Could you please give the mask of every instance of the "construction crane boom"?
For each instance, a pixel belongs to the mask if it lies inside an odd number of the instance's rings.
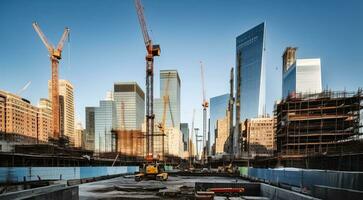
[[[27,82],[25,86],[20,90],[16,93],[18,94],[16,95],[21,96],[22,93],[27,90],[28,87],[30,86],[31,82],[30,80],[29,82]]]
[[[63,49],[64,43],[68,38],[69,40],[70,29],[67,27],[66,27],[59,42],[58,43],[57,47],[58,51],[62,51]]]
[[[49,42],[44,34],[41,30],[37,22],[33,22],[33,24],[32,25],[35,30],[39,36],[43,43],[46,47],[51,54],[54,48],[53,45]]]
[[[144,9],[142,5],[140,0],[135,0],[136,11],[137,11],[139,21],[143,36],[146,49],[149,51],[148,47],[152,45],[151,40],[148,33],[147,28],[147,27],[144,15]]]

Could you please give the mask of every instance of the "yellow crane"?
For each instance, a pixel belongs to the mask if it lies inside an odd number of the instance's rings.
[[[61,60],[61,56],[63,48],[65,42],[69,36],[70,30],[68,27],[66,27],[57,46],[58,47],[54,47],[47,39],[44,34],[41,30],[37,22],[34,22],[32,25],[33,27],[48,50],[51,62],[51,93],[52,111],[53,133],[53,138],[57,140],[58,139],[60,138],[60,118],[59,113],[60,115],[59,106],[59,71],[58,73],[59,60]]]

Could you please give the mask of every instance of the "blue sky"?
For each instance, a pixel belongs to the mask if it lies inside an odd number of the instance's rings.
[[[182,121],[191,123],[192,109],[196,108],[196,126],[201,127],[202,110],[201,105],[202,98],[199,61],[203,61],[205,66],[207,96],[211,97],[227,93],[230,68],[235,65],[235,37],[262,22],[266,21],[266,57],[267,79],[266,94],[267,112],[272,113],[274,101],[281,97],[281,55],[286,46],[299,46],[297,58],[321,58],[323,79],[323,87],[335,90],[355,90],[363,85],[362,49],[363,43],[363,1],[357,0],[308,0],[304,1],[292,0],[239,0],[232,1],[202,0],[198,1],[192,0],[175,1],[161,0],[143,0],[146,18],[153,40],[161,45],[162,55],[155,59],[155,95],[159,96],[159,81],[158,70],[163,69],[177,69],[180,74],[182,87],[181,91]],[[97,106],[100,99],[105,97],[106,91],[112,90],[113,82],[120,81],[136,81],[145,89],[145,49],[133,2],[132,0],[78,0],[51,1],[35,0],[0,0],[0,89],[16,93],[29,81],[33,82],[22,96],[37,104],[39,98],[48,96],[47,81],[50,77],[50,63],[47,51],[31,26],[32,21],[37,21],[48,38],[53,44],[57,43],[65,26],[71,27],[71,40],[64,46],[63,58],[60,63],[60,77],[71,81],[75,87],[76,118],[84,122],[84,106]]]

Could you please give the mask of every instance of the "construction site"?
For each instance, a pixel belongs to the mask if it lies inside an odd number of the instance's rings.
[[[100,107],[85,107],[87,128],[75,129],[73,87],[69,82],[60,80],[59,64],[64,46],[70,35],[70,28],[65,28],[56,47],[48,40],[36,21],[31,24],[46,49],[50,60],[49,100],[44,97],[36,107],[20,95],[30,86],[30,81],[16,94],[0,91],[0,200],[25,199],[87,200],[102,199],[199,199],[273,200],[297,199],[301,200],[330,199],[363,199],[363,125],[362,121],[363,91],[351,92],[337,92],[326,90],[314,93],[292,93],[275,103],[272,117],[268,116],[264,108],[256,106],[259,114],[251,119],[242,117],[253,108],[245,105],[245,99],[254,94],[241,92],[245,82],[241,79],[245,69],[244,60],[254,60],[242,49],[266,36],[237,37],[236,67],[231,69],[229,75],[229,93],[217,97],[222,98],[223,109],[218,111],[222,113],[213,123],[208,115],[211,105],[206,93],[205,67],[203,62],[199,60],[201,90],[199,104],[201,128],[196,125],[196,112],[193,108],[191,127],[186,126],[183,133],[180,119],[180,79],[177,70],[160,70],[160,98],[154,98],[155,69],[154,58],[161,56],[161,46],[152,40],[141,0],[133,0],[145,49],[145,94],[135,82],[114,83],[114,92],[127,93],[128,97],[117,102],[112,91],[100,102]],[[297,48],[288,47],[284,54],[283,73],[291,73],[297,66],[295,54]],[[65,90],[73,98],[67,99],[60,91],[60,81],[69,85]],[[265,30],[264,22],[250,30],[255,34]],[[125,100],[136,99],[130,107]],[[261,99],[252,104],[266,104]],[[66,104],[73,104],[67,111]],[[265,48],[261,41],[261,53]],[[252,78],[247,80],[260,84]],[[174,116],[177,109],[179,116]],[[210,137],[212,131],[215,138]],[[254,49],[252,55],[258,51]],[[135,119],[140,115],[142,119]]]

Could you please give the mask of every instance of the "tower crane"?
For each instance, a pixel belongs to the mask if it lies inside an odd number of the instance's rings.
[[[148,163],[144,165],[142,172],[136,175],[134,180],[139,181],[146,177],[152,177],[152,179],[163,180],[167,180],[168,174],[164,172],[161,166],[157,163],[152,163],[153,159],[153,153],[154,125],[153,99],[153,68],[154,56],[160,56],[160,45],[154,45],[148,33],[145,19],[144,14],[144,10],[140,0],[134,0],[139,22],[142,32],[145,45],[147,52],[145,59],[146,59],[146,135],[145,133],[146,141],[146,160]]]
[[[153,145],[154,123],[153,102],[153,66],[154,56],[160,56],[160,45],[154,45],[148,33],[145,19],[144,14],[144,10],[140,0],[135,0],[135,5],[140,25],[142,32],[145,45],[147,51],[146,60],[146,151],[147,159],[149,160],[153,158]]]
[[[202,103],[203,111],[203,141],[202,148],[203,154],[202,162],[204,165],[205,157],[209,149],[206,144],[206,135],[207,117],[207,108],[209,107],[209,103],[206,99],[205,81],[204,78],[204,70],[202,61],[200,61],[201,76],[202,86],[203,99]],[[205,151],[203,151],[204,147],[205,149]]]
[[[64,43],[67,39],[69,37],[70,29],[66,27],[57,46],[58,47],[54,47],[47,39],[41,30],[37,22],[34,22],[32,25],[33,27],[48,50],[51,62],[51,93],[52,111],[53,131],[53,135],[54,139],[59,139],[60,137],[60,118],[59,113],[60,115],[59,106],[59,71],[58,73],[59,60],[61,60],[61,54],[63,49]]]
[[[189,139],[189,168],[193,167],[192,166],[192,162],[194,161],[193,157],[194,157],[193,147],[194,131],[194,125],[195,113],[195,109],[193,109],[192,121],[191,134],[190,138]]]

